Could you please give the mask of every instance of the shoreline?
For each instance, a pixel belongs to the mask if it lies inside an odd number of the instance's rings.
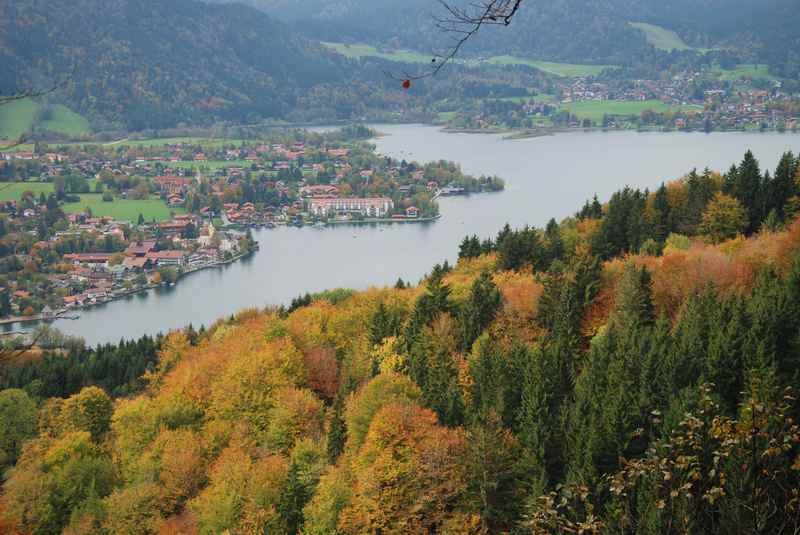
[[[19,316],[0,319],[0,326],[7,325],[35,323],[42,322],[51,323],[59,319],[68,320],[75,320],[80,319],[80,315],[71,314],[83,310],[110,303],[138,294],[146,294],[155,289],[169,285],[165,283],[151,284],[130,290],[126,290],[100,302],[76,306],[61,310],[57,314],[49,315]],[[223,267],[254,254],[260,248],[256,242],[255,247],[246,253],[241,253],[228,259],[182,271],[174,283],[175,286],[181,279],[194,273],[210,269]],[[30,334],[23,331],[12,331],[4,332],[0,331],[0,336],[8,336]]]
[[[526,128],[467,128],[451,127],[445,124],[437,123],[417,123],[425,126],[438,127],[443,133],[452,134],[489,135],[504,135],[503,140],[518,140],[552,136],[563,133],[583,132],[588,133],[597,132],[608,133],[625,132],[648,133],[702,133],[706,134],[729,133],[767,134],[775,133],[782,134],[800,134],[800,130],[786,130],[782,131],[772,128],[761,130],[724,129],[715,129],[709,132],[701,130],[691,130],[652,128],[605,128],[601,126],[583,127],[551,127],[530,129]]]

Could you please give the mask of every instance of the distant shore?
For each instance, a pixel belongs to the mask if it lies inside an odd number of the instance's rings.
[[[37,322],[50,322],[62,319],[79,319],[79,317],[71,313],[116,301],[140,293],[145,293],[163,286],[168,283],[147,284],[147,285],[120,292],[110,297],[98,302],[74,306],[48,315],[40,314],[28,316],[18,316],[0,319],[0,325],[23,324]],[[252,250],[240,253],[226,260],[220,260],[210,264],[206,264],[193,268],[187,269],[181,272],[176,280],[175,285],[182,278],[194,273],[205,270],[225,266],[255,253],[260,248],[257,242]],[[0,332],[0,336],[19,335],[24,333],[17,331],[5,332]]]

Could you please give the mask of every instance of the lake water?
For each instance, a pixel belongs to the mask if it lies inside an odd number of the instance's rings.
[[[132,297],[82,312],[79,320],[59,320],[54,325],[66,333],[82,336],[91,345],[151,334],[192,324],[197,327],[244,308],[286,303],[299,294],[337,287],[361,288],[394,284],[398,277],[416,282],[438,261],[456,261],[459,242],[465,235],[494,236],[503,224],[543,226],[552,216],[559,219],[572,214],[596,192],[602,201],[626,184],[651,189],[696,167],[723,170],[741,159],[745,150],[752,149],[763,166],[773,170],[784,150],[800,150],[800,136],[792,134],[702,133],[576,133],[521,140],[503,140],[500,135],[449,134],[424,125],[378,126],[385,135],[375,141],[379,152],[401,159],[424,161],[443,159],[456,161],[470,174],[496,174],[506,180],[506,192],[440,199],[441,219],[436,223],[381,226],[341,226],[330,228],[281,228],[253,233],[262,249],[252,257],[218,270],[208,270],[189,275],[174,287]]]

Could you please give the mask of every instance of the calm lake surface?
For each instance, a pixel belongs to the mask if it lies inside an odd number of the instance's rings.
[[[174,287],[132,297],[80,312],[80,320],[59,320],[54,325],[66,333],[82,336],[92,345],[161,332],[188,325],[207,325],[242,308],[286,303],[299,294],[338,287],[361,288],[394,284],[398,277],[416,282],[438,261],[456,261],[459,242],[465,235],[494,236],[503,224],[543,226],[551,217],[563,218],[577,211],[586,199],[597,193],[602,202],[623,185],[653,188],[666,180],[677,178],[695,167],[723,170],[741,159],[745,150],[751,148],[763,167],[773,170],[785,150],[800,150],[799,134],[699,133],[571,133],[532,139],[509,141],[498,135],[447,134],[434,127],[403,125],[377,127],[385,135],[375,141],[379,152],[401,159],[423,161],[443,159],[457,161],[468,174],[496,174],[506,180],[506,192],[440,199],[441,220],[435,223],[380,226],[341,226],[330,228],[281,228],[253,233],[262,249],[252,257],[218,270],[208,270],[189,275]]]

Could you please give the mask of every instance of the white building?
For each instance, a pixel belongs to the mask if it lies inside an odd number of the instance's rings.
[[[391,199],[386,197],[372,198],[352,198],[322,198],[309,200],[309,212],[313,215],[318,217],[342,214],[357,214],[366,217],[386,217],[393,207],[393,203]]]

